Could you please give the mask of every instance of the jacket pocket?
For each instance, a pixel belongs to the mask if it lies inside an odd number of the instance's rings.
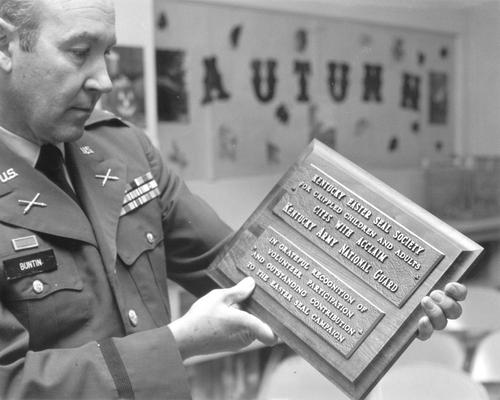
[[[164,325],[170,321],[170,312],[168,299],[167,278],[163,231],[159,216],[161,216],[158,205],[153,201],[129,214],[122,217],[118,226],[117,245],[117,253],[134,283],[143,302],[151,315],[157,326]]]
[[[6,302],[31,300],[41,300],[54,293],[62,290],[81,291],[83,288],[83,283],[77,273],[76,267],[72,261],[59,253],[55,253],[56,257],[56,267],[54,270],[32,274],[19,278],[11,280],[5,280],[2,297]],[[12,257],[2,257],[3,263]],[[26,254],[36,256],[39,251]],[[18,255],[13,255],[13,258]]]
[[[90,315],[90,300],[87,293],[83,293],[84,286],[73,259],[69,253],[53,249],[55,256],[56,268],[50,271],[24,276],[8,281],[4,273],[1,279],[1,295],[2,301],[28,331],[30,335],[30,348],[37,350],[49,347],[57,342],[63,337],[68,337],[73,332],[77,332],[88,322]],[[3,265],[4,261],[14,258],[20,254],[11,254],[0,256]],[[43,247],[31,252],[22,252],[29,256],[48,249]]]

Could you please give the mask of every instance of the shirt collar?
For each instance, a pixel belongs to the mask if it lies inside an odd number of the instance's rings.
[[[33,167],[35,167],[40,151],[41,146],[26,139],[0,126],[0,140],[13,152]],[[64,158],[65,154],[65,149],[63,143],[59,143],[55,145],[61,150]]]

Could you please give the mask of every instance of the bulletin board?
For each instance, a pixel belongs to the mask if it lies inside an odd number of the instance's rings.
[[[436,161],[449,157],[454,151],[454,127],[455,69],[454,36],[449,34],[313,15],[171,0],[155,0],[156,35],[157,103],[159,120],[158,133],[160,146],[167,159],[187,178],[216,178],[278,173],[286,170],[310,141],[315,137],[364,168],[412,168],[420,166],[425,160]]]

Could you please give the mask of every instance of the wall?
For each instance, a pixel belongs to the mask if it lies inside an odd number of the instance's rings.
[[[391,25],[446,32],[462,32],[466,19],[466,13],[463,8],[455,8],[444,5],[438,6],[439,0],[433,2],[402,0],[398,1],[382,0],[251,0],[184,0],[210,4],[230,4],[274,10],[282,10],[343,18],[347,18]]]
[[[154,83],[156,78],[155,65],[154,23],[153,0],[115,0],[116,18],[116,29],[118,44],[121,45],[142,47],[144,50],[144,64],[146,92],[145,104],[147,132],[154,143],[157,143],[157,133],[156,89]]]
[[[465,146],[473,154],[500,155],[500,28],[500,1],[491,1],[471,10],[468,17],[467,26],[467,32],[465,44],[465,68],[467,72],[465,82],[464,112],[466,116],[464,123]]]
[[[457,152],[479,154],[500,154],[500,120],[497,109],[500,105],[500,76],[497,72],[500,59],[500,7],[497,1],[466,8],[455,8],[448,6],[438,6],[439,2],[399,2],[387,0],[372,1],[370,6],[365,0],[197,0],[201,2],[219,4],[235,4],[250,7],[318,14],[386,24],[453,33],[457,34],[457,48],[459,60],[457,82],[459,99],[457,103]],[[208,201],[233,227],[237,228],[251,213],[278,179],[279,175],[229,179],[211,182],[189,181],[190,187]],[[148,117],[149,133],[155,139],[156,106],[156,91],[154,83],[154,31],[153,0],[116,0],[118,39],[123,44],[142,44],[145,48],[148,101]],[[419,170],[401,171],[373,171],[376,175],[419,203],[423,201],[423,180]]]
[[[315,1],[281,0],[200,0],[200,2],[216,4],[236,4],[244,6],[257,7],[273,10],[282,10],[332,16],[342,18],[348,18],[378,23],[459,34],[465,32],[467,27],[467,13],[462,9],[452,9],[438,10],[434,7],[425,7],[421,9],[410,7],[380,6],[385,2],[381,0],[375,5],[366,5],[366,1],[346,0]],[[272,175],[233,179],[223,179],[211,182],[201,181],[193,181],[189,182],[191,189],[209,202],[223,218],[234,228],[238,228],[263,199],[280,177],[280,175]],[[397,171],[385,170],[372,171],[376,176],[419,204],[424,205],[424,181],[422,171],[414,169],[406,169]],[[463,126],[463,112],[456,112],[460,119],[456,125]],[[463,90],[460,80],[457,84],[457,91],[459,95]],[[457,151],[465,146],[460,141],[457,145]],[[459,138],[463,138],[462,132],[459,132]]]

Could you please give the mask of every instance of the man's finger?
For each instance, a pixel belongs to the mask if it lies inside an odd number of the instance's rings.
[[[456,319],[460,316],[462,312],[462,308],[459,303],[449,296],[444,292],[440,290],[435,290],[429,295],[432,299],[436,304],[436,305],[440,307],[445,315],[449,319]]]
[[[430,296],[426,296],[422,299],[421,303],[431,323],[434,328],[440,330],[445,328],[447,324],[447,319],[443,311],[434,301]]]
[[[462,301],[466,299],[467,293],[467,287],[457,282],[451,282],[446,285],[444,290],[446,294],[452,298],[457,301]]]
[[[429,316],[424,316],[419,320],[418,325],[418,333],[417,337],[421,340],[426,340],[430,338],[434,330],[432,325],[428,317]]]
[[[255,338],[266,345],[270,346],[276,344],[277,340],[276,336],[270,327],[265,323],[253,315],[246,312],[242,311],[242,318],[244,318],[243,324],[249,328],[254,334]]]

